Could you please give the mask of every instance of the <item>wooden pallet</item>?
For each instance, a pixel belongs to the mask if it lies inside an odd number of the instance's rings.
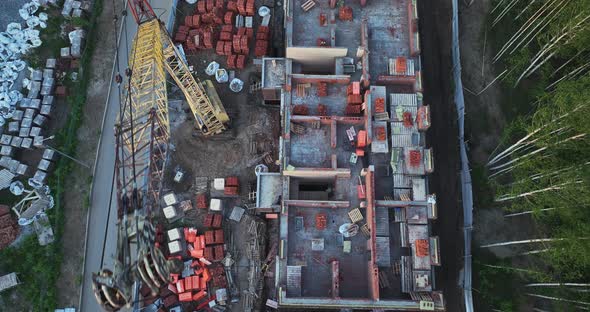
[[[348,214],[350,218],[352,223],[356,223],[361,221],[364,219],[361,212],[360,213],[360,209],[356,208],[348,212]]]

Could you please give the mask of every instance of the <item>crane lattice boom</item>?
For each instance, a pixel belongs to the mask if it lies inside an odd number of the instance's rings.
[[[93,274],[93,288],[97,300],[106,311],[117,311],[133,302],[137,308],[139,284],[143,283],[151,288],[153,294],[170,281],[169,271],[176,263],[165,259],[160,249],[155,246],[155,227],[152,222],[152,211],[159,207],[164,170],[166,165],[170,130],[166,74],[170,75],[184,94],[199,128],[205,136],[225,131],[229,117],[219,101],[211,101],[200,82],[192,75],[181,50],[175,46],[168,33],[145,0],[129,0],[129,7],[138,24],[138,29],[129,59],[129,76],[127,92],[121,100],[122,105],[115,130],[116,142],[115,172],[116,176],[118,218],[117,229],[117,252],[114,270],[103,269],[97,274]]]

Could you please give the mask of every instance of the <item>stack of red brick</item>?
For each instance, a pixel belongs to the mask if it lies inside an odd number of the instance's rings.
[[[249,16],[254,16],[256,12],[255,5],[255,0],[237,0],[236,6],[237,10],[240,15]]]
[[[205,241],[204,258],[210,261],[216,261],[214,262],[221,261],[224,257],[224,235],[222,229],[215,230],[205,231]]]
[[[177,295],[180,302],[197,302],[206,300],[207,294],[207,284],[211,279],[211,274],[205,264],[194,260],[191,266],[194,270],[194,274],[183,278],[178,274],[170,274],[171,278],[171,282],[168,286],[168,290]]]
[[[16,238],[19,232],[19,228],[15,219],[11,216],[9,207],[4,205],[0,205],[0,249],[4,248],[11,244]]]
[[[383,98],[376,98],[375,101],[375,112],[377,113],[381,113],[385,112],[385,99]]]
[[[261,57],[267,54],[268,48],[269,48],[270,32],[270,28],[267,26],[259,26],[258,29],[256,36],[255,52],[255,56],[257,57]]]
[[[236,30],[233,25],[237,15],[248,16],[254,16],[256,12],[255,0],[237,0],[224,2],[224,0],[202,0],[197,2],[197,6],[194,14],[185,17],[184,24],[179,27],[174,37],[175,41],[183,44],[184,49],[189,53],[194,53],[198,50],[207,49],[215,49],[216,54],[227,56],[227,68],[232,69],[241,69],[245,68],[250,50],[250,44],[254,37],[254,28],[241,27]],[[260,26],[257,32],[255,53],[256,57],[261,57],[267,54],[270,39],[269,26]]]
[[[206,194],[197,194],[196,197],[196,204],[198,209],[207,209],[208,207],[207,202],[207,198]]]
[[[353,19],[353,11],[351,7],[347,6],[341,6],[339,9],[338,14],[338,18],[343,21],[352,21]]]
[[[210,213],[205,216],[204,221],[203,223],[205,227],[210,228],[221,228],[222,222],[222,215],[220,214],[216,214]]]
[[[238,177],[234,176],[231,176],[226,178],[225,179],[224,194],[227,195],[238,195],[239,193],[239,184]]]
[[[174,37],[175,41],[183,44],[184,49],[189,52],[194,53],[200,49],[212,49],[215,45],[218,26],[222,24],[225,18],[224,13],[224,0],[202,0],[197,3],[196,9],[193,15],[186,16],[184,20],[184,24],[179,27]]]
[[[363,100],[361,93],[360,86],[360,82],[352,82],[347,88],[347,105],[345,109],[345,115],[357,115],[361,113],[362,106]]]

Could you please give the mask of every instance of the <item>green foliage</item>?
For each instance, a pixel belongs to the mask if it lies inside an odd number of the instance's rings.
[[[547,56],[551,61],[543,63],[528,80],[533,80],[534,84],[544,89],[550,81],[557,81],[554,71],[566,61],[571,59],[567,66],[560,70],[560,75],[565,74],[587,62],[586,58],[576,56],[587,49],[590,44],[590,20],[583,21],[584,18],[590,15],[590,1],[584,0],[558,1],[503,1],[498,0],[491,4],[494,8],[500,2],[499,8],[488,17],[488,32],[491,41],[497,52],[512,38],[517,38],[517,42],[522,40],[522,45],[517,48],[511,47],[500,59],[500,63],[509,70],[509,74],[505,76],[504,80],[510,87],[514,86],[522,73],[531,65],[536,64],[535,60],[540,64],[542,59]],[[507,6],[516,3],[500,21],[492,27],[493,21],[498,18]],[[516,35],[518,31],[525,28],[528,30]],[[537,60],[535,56],[541,56]]]
[[[518,288],[521,282],[521,278],[514,270],[495,268],[486,265],[495,265],[499,267],[510,266],[510,264],[499,259],[488,253],[477,253],[475,256],[477,260],[473,263],[475,276],[474,295],[476,298],[476,310],[485,311],[492,308],[504,312],[512,312],[517,310],[516,308],[522,299],[519,295]],[[482,306],[477,306],[478,302]]]
[[[82,27],[86,28],[90,26],[90,22],[88,19],[81,17],[72,17],[71,22],[73,26],[78,27]]]
[[[517,298],[520,293],[529,292],[567,299],[590,302],[590,293],[574,291],[566,287],[522,288],[522,284],[531,282],[576,283],[587,283],[590,278],[590,182],[590,84],[590,73],[586,71],[574,76],[567,76],[575,69],[588,62],[588,48],[590,44],[590,21],[585,22],[546,52],[553,57],[515,87],[515,83],[539,53],[583,18],[590,15],[590,0],[556,1],[509,1],[495,0],[491,8],[500,2],[500,6],[488,19],[488,35],[496,53],[544,5],[555,5],[556,16],[538,31],[534,38],[513,51],[505,54],[497,63],[499,68],[507,68],[510,72],[504,77],[503,111],[509,123],[503,134],[502,145],[505,149],[531,133],[529,138],[506,158],[490,167],[506,164],[510,171],[486,183],[477,182],[485,180],[486,170],[475,167],[473,171],[475,198],[478,208],[492,205],[489,193],[491,187],[497,199],[512,199],[494,203],[509,211],[532,211],[539,238],[557,238],[561,239],[535,248],[549,251],[527,256],[526,261],[501,261],[488,256],[476,255],[476,281],[482,301],[501,311],[518,311]],[[491,23],[509,3],[517,3],[492,29]],[[557,302],[553,306],[554,311],[573,311],[572,304],[567,302]],[[485,267],[483,263],[498,265],[507,269]],[[496,282],[510,290],[493,288]],[[511,271],[510,267],[520,267],[526,271]],[[532,275],[520,272],[539,272]],[[540,211],[547,208],[555,208],[551,210]],[[562,78],[561,82],[553,84]]]

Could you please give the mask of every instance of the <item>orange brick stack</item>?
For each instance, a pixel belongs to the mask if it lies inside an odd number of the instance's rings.
[[[245,33],[248,38],[251,39],[254,37],[254,29],[252,28],[246,28],[246,33]]]
[[[225,180],[224,194],[227,195],[238,195],[239,193],[239,185],[238,178],[234,176],[230,176],[232,177],[227,177]],[[238,58],[240,57],[239,55]]]
[[[265,27],[263,28],[267,28],[269,27],[261,26],[260,25],[258,32],[256,34],[256,40],[269,40],[269,33],[266,31],[261,32],[260,29],[260,28]]]
[[[395,63],[396,61],[396,74],[399,75],[405,75],[407,71],[407,62],[406,58],[402,57],[397,57]]]
[[[217,230],[207,231],[205,233],[205,246],[203,249],[203,255],[202,257],[210,261],[219,261],[223,259],[224,255],[224,236],[222,228]]]
[[[323,97],[327,96],[327,83],[325,82],[319,82],[317,86],[317,95],[321,97]]]
[[[307,105],[301,104],[299,105],[294,105],[293,108],[293,115],[309,115],[309,107],[308,109]]]
[[[416,256],[419,257],[425,257],[429,255],[429,241],[425,239],[417,239],[415,242]]]
[[[236,1],[228,1],[227,4],[227,10],[235,13],[238,12],[237,5]]]
[[[317,213],[315,219],[315,223],[316,229],[320,230],[324,230],[326,227],[327,223],[327,219],[326,214],[322,213]]]
[[[245,67],[246,63],[246,56],[244,55],[238,55],[236,61],[236,68],[241,69],[243,69]]]
[[[213,228],[221,228],[222,220],[222,215],[220,214],[213,214],[213,216],[211,226]]]
[[[231,25],[233,23],[234,17],[234,12],[229,11],[225,13],[224,18],[224,24],[229,25]]]
[[[199,194],[196,196],[197,208],[200,209],[207,209],[208,207],[207,202],[207,198],[205,194]]]
[[[247,17],[248,16],[254,16],[256,12],[255,5],[255,0],[247,0],[246,3],[245,9]]]
[[[386,130],[384,126],[378,126],[380,127],[376,127],[376,136],[377,140],[382,141],[386,140]]]
[[[206,4],[206,8],[208,12],[210,12],[214,9],[215,5],[215,0],[205,0]]]
[[[182,44],[187,53],[195,53],[199,50],[206,49],[215,49],[215,54],[227,56],[227,67],[231,69],[242,69],[246,67],[252,41],[256,40],[256,54],[258,58],[267,54],[270,38],[269,27],[260,26],[256,32],[253,28],[242,27],[235,30],[233,25],[236,15],[252,16],[256,14],[255,0],[202,0],[197,2],[196,8],[193,14],[184,18],[184,24],[179,27],[174,37],[175,41]]]
[[[212,287],[219,288],[226,288],[227,286],[227,280],[225,275],[225,271],[222,265],[218,264],[214,264],[208,267],[211,273],[212,279],[211,281]]]
[[[223,30],[220,34],[220,36],[219,40],[222,41],[230,41],[232,38],[232,33],[230,32],[223,32]]]
[[[347,6],[343,6],[339,8],[338,16],[340,20],[345,21],[352,21],[353,19],[353,11],[351,7]]]
[[[246,15],[246,0],[237,0],[236,7],[239,15]]]
[[[420,165],[421,157],[420,151],[416,150],[411,150],[409,154],[410,157],[409,162],[411,167],[417,167]]]
[[[198,1],[197,4],[197,9],[198,13],[203,14],[207,12],[206,5],[206,1]]]
[[[402,116],[403,116],[403,125],[407,128],[411,127],[413,126],[413,122],[411,113],[409,112],[404,112]]]
[[[256,57],[261,57],[267,54],[268,48],[269,47],[270,31],[269,27],[265,26],[259,26],[258,29],[256,37],[255,52]]]
[[[328,114],[328,110],[326,105],[322,104],[318,104],[318,115],[321,116],[327,116]]]
[[[10,208],[5,205],[0,205],[0,248],[4,248],[11,244],[17,237],[20,229],[17,222],[15,218],[13,218],[10,212]]]
[[[375,112],[380,113],[386,112],[385,111],[385,99],[383,98],[377,98],[375,101]]]
[[[230,69],[235,69],[236,67],[236,63],[237,55],[233,54],[229,55],[228,54],[227,61],[227,67]]]
[[[225,55],[224,50],[224,45],[226,41],[218,41],[216,45],[216,54],[221,55]]]
[[[203,226],[208,228],[213,226],[212,225],[214,216],[215,215],[210,213],[206,215],[205,216],[203,222]]]

